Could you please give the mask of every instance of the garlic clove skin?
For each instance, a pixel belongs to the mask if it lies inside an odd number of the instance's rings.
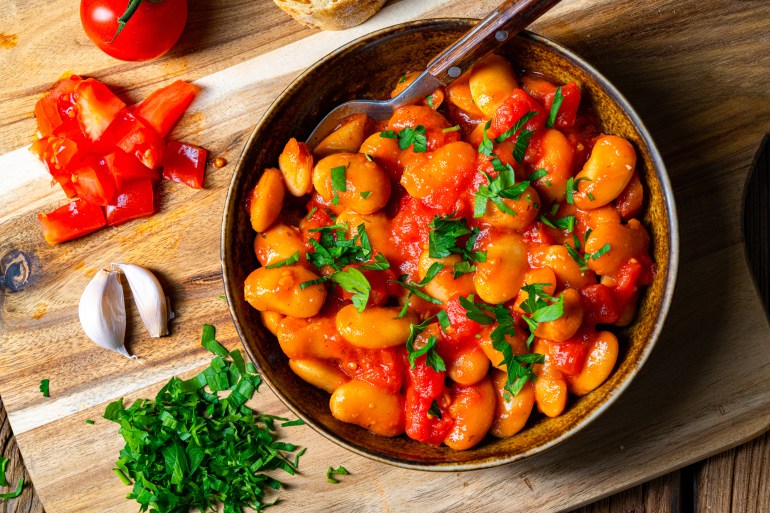
[[[119,273],[100,269],[86,287],[80,299],[78,312],[81,325],[87,336],[100,347],[117,352],[129,358],[137,358],[128,353],[125,347],[126,317],[124,295],[119,277]]]
[[[126,277],[142,320],[152,337],[157,338],[168,334],[169,307],[167,298],[158,280],[152,272],[140,266],[133,264],[115,264],[111,267],[120,269]]]

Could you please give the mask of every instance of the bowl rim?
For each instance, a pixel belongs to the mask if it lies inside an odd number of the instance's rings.
[[[570,427],[544,443],[532,446],[521,452],[507,457],[486,457],[462,463],[442,462],[413,462],[368,451],[348,442],[316,422],[303,412],[265,375],[245,341],[245,335],[239,318],[233,306],[232,286],[225,268],[230,249],[227,243],[229,232],[229,211],[233,202],[240,177],[244,172],[244,160],[263,124],[274,116],[286,92],[329,60],[366,41],[372,42],[406,28],[425,28],[433,26],[439,30],[444,24],[477,23],[478,18],[444,17],[408,21],[386,27],[356,38],[319,59],[291,81],[267,108],[245,143],[235,167],[225,200],[220,243],[220,260],[226,297],[231,317],[243,347],[269,387],[288,409],[294,413],[316,432],[337,445],[366,458],[398,467],[414,470],[444,472],[479,470],[508,464],[534,456],[554,447],[592,423],[608,409],[629,386],[648,359],[658,340],[668,314],[674,293],[679,264],[679,236],[677,211],[672,186],[662,157],[645,125],[630,103],[613,84],[588,62],[567,48],[543,36],[524,29],[516,37],[537,43],[571,61],[585,71],[627,114],[649,151],[650,158],[661,187],[668,225],[668,266],[654,327],[645,345],[627,378],[608,391],[600,404]]]

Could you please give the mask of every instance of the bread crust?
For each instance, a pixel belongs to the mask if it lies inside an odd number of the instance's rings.
[[[276,5],[295,19],[304,25],[325,30],[342,30],[359,25],[378,12],[387,0],[274,0]]]

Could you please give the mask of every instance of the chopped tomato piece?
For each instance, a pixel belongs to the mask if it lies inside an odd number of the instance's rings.
[[[115,195],[116,191],[115,181],[103,161],[90,158],[83,162],[81,166],[73,174],[72,181],[76,190],[78,197],[92,204],[104,206],[108,205]]]
[[[538,113],[528,120],[512,137],[517,135],[525,128],[530,131],[537,131],[543,128],[547,119],[548,111],[539,103],[522,89],[515,89],[512,93],[498,108],[492,118],[488,133],[489,137],[498,137],[511,128],[522,118],[530,112]]]
[[[584,365],[587,351],[585,342],[579,339],[572,339],[561,342],[551,341],[551,355],[556,366],[560,370],[565,374],[573,376],[579,374]]]
[[[566,128],[574,126],[581,98],[581,93],[576,83],[570,82],[561,87],[561,91],[563,99],[558,111],[555,121],[554,126],[561,128]],[[546,100],[546,108],[550,111],[553,101],[553,96]]]
[[[106,219],[108,226],[115,226],[131,220],[152,215],[155,211],[153,185],[151,179],[140,179],[123,183],[120,191],[109,204],[105,207]]]
[[[83,236],[105,226],[106,222],[102,209],[98,206],[90,204],[82,199],[78,199],[49,213],[38,214],[38,218],[41,224],[46,242],[51,245],[70,240]]]
[[[73,94],[77,108],[77,119],[83,131],[93,141],[98,140],[117,116],[120,111],[125,107],[125,103],[112,93],[106,85],[94,79],[90,78],[77,83]]]
[[[445,329],[441,327],[442,332],[448,341],[456,343],[464,341],[470,341],[474,340],[476,335],[480,333],[482,325],[468,318],[466,309],[459,302],[460,294],[451,297],[447,300],[444,307],[448,316],[450,324],[449,328]]]
[[[194,189],[202,189],[206,162],[207,151],[197,146],[172,140],[168,144],[166,148],[166,155],[163,172],[163,177],[174,182],[182,183]]]
[[[58,81],[50,92],[36,103],[34,111],[40,133],[44,137],[52,134],[64,121],[69,118],[68,114],[74,115],[74,110],[72,110],[73,100],[71,95],[80,79],[76,74]]]
[[[127,153],[135,156],[142,164],[151,169],[158,169],[163,162],[164,142],[153,130],[147,127],[140,121],[137,118],[131,126],[131,130],[115,145],[120,149]]]
[[[620,311],[613,290],[606,286],[601,284],[592,284],[584,287],[579,290],[581,301],[588,323],[592,325],[601,324],[611,324],[616,322],[620,316]]]
[[[143,179],[156,180],[160,180],[160,172],[150,169],[133,156],[117,148],[117,150],[105,156],[104,160],[107,166],[114,178],[119,190],[123,191],[123,183]]]
[[[363,380],[390,393],[397,393],[401,390],[406,362],[406,351],[404,347],[379,349],[368,349],[356,347],[348,353],[340,368],[352,378]]]
[[[408,383],[405,402],[406,434],[412,439],[436,446],[440,445],[454,425],[454,421],[449,412],[450,399],[449,391],[444,382],[446,374],[445,372],[438,372],[425,364],[426,356],[421,356],[415,362],[415,366],[408,370]],[[435,400],[439,415],[430,411]]]
[[[196,85],[178,80],[167,86],[153,92],[133,110],[134,115],[142,120],[160,136],[165,137],[170,131],[195,97],[199,89]]]

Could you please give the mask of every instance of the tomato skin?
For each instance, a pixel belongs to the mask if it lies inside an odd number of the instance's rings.
[[[592,284],[584,287],[579,290],[581,301],[586,317],[587,322],[594,327],[597,324],[611,324],[616,322],[620,316],[620,309],[614,291],[610,288],[601,284]]]
[[[153,92],[133,110],[133,114],[156,132],[160,137],[165,137],[170,131],[195,97],[200,88],[193,84],[179,80]]]
[[[155,211],[153,185],[151,179],[141,179],[123,183],[120,190],[113,199],[105,208],[107,225],[114,226],[127,222],[131,220],[152,215]]]
[[[94,79],[89,78],[78,83],[74,88],[73,97],[77,106],[77,117],[81,130],[93,141],[98,140],[125,106],[124,102],[117,97],[106,85]]]
[[[584,365],[587,351],[586,344],[582,339],[571,339],[561,342],[551,341],[551,354],[554,363],[559,370],[568,375],[573,376],[579,374]]]
[[[446,373],[436,371],[425,364],[425,356],[421,356],[415,362],[415,366],[409,369],[405,405],[406,426],[405,430],[407,435],[412,439],[439,447],[454,425],[454,421],[449,412],[450,399],[449,391],[444,382]],[[429,416],[428,412],[435,399],[441,413],[441,418]]]
[[[402,387],[406,364],[406,352],[405,347],[378,349],[368,349],[350,346],[351,350],[345,355],[345,359],[341,364],[341,369],[351,377],[365,381],[392,394],[399,393]]]
[[[114,36],[118,29],[118,19],[125,11],[128,4],[128,0],[81,0],[80,12],[81,22],[87,35],[95,45],[107,54],[118,59],[128,61],[141,61],[156,58],[168,52],[179,39],[187,21],[187,0],[179,0],[143,1],[118,35]]]
[[[84,160],[82,164],[73,174],[72,181],[79,198],[84,200],[94,205],[106,206],[114,197],[116,192],[116,188],[114,180],[111,174],[102,160],[97,160],[93,158],[89,158]]]
[[[163,177],[176,182],[184,184],[195,189],[202,189],[203,185],[207,151],[197,146],[173,140],[169,142],[165,152],[165,161],[163,171]]]
[[[124,183],[140,179],[147,179],[155,181],[160,181],[160,173],[147,167],[136,158],[117,148],[115,151],[105,156],[104,160],[114,179],[118,187],[122,192]]]
[[[506,131],[513,127],[521,118],[529,112],[536,112],[537,114],[528,120],[522,128],[530,131],[537,132],[543,128],[547,119],[548,111],[533,98],[526,93],[523,89],[515,89],[507,99],[500,105],[492,118],[488,134],[491,137],[498,137]],[[518,135],[520,130],[514,135]]]
[[[34,111],[39,131],[42,137],[51,136],[59,126],[75,112],[71,110],[74,103],[72,97],[75,87],[81,79],[78,75],[72,75],[58,81],[50,92],[36,103]]]
[[[82,199],[78,199],[49,213],[38,214],[38,218],[41,224],[46,242],[51,245],[70,240],[83,236],[99,229],[107,224],[101,207],[87,203]]]

